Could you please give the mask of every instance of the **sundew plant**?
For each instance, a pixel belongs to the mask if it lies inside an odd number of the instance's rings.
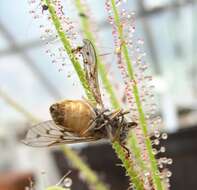
[[[130,131],[127,139],[126,150],[117,139],[111,142],[113,148],[125,169],[126,173],[130,180],[129,188],[140,190],[165,190],[170,188],[169,179],[171,173],[165,166],[172,163],[172,159],[164,157],[158,157],[158,154],[165,152],[165,147],[159,146],[160,140],[167,139],[167,134],[158,132],[161,124],[160,118],[153,118],[152,116],[155,112],[156,107],[154,101],[154,96],[152,92],[153,87],[152,82],[152,77],[147,74],[147,70],[148,66],[145,62],[145,52],[143,52],[144,39],[137,37],[137,31],[135,27],[135,13],[126,10],[127,2],[122,0],[105,0],[105,6],[102,7],[106,12],[108,16],[106,19],[111,26],[111,31],[114,41],[114,46],[109,48],[116,57],[110,64],[118,68],[120,74],[122,79],[122,84],[119,88],[124,91],[124,103],[119,96],[117,90],[114,86],[115,76],[111,82],[105,56],[99,56],[101,52],[98,45],[100,42],[98,33],[96,32],[98,28],[95,22],[93,14],[85,0],[45,0],[41,1],[37,0],[29,0],[30,12],[41,30],[41,37],[43,40],[50,39],[51,41],[47,42],[47,48],[46,53],[52,58],[52,63],[56,64],[58,69],[62,71],[71,64],[74,70],[77,75],[86,95],[85,98],[93,104],[96,104],[91,87],[88,85],[83,68],[82,59],[73,50],[82,45],[84,39],[89,39],[96,49],[99,78],[103,93],[107,95],[107,100],[106,104],[110,105],[110,109],[115,110],[127,107],[129,111],[128,118],[139,125]],[[109,189],[106,185],[101,182],[93,171],[73,152],[68,148],[63,146],[62,149],[67,157],[71,160],[74,166],[80,170],[91,187],[98,190],[105,190]],[[70,73],[67,73],[67,77],[70,77]],[[75,16],[70,17],[71,13]]]

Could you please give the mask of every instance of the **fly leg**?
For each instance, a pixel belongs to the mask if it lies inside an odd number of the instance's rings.
[[[122,148],[126,151],[126,158],[129,158],[131,154],[130,155],[130,151],[124,144],[120,144]]]
[[[113,126],[112,122],[114,122],[114,120],[121,112],[122,114],[122,110],[117,110],[113,112],[108,115],[107,116],[103,115],[104,116],[103,121],[104,119],[104,123],[98,127],[97,128],[97,129],[101,129],[103,127],[110,125],[112,127]]]
[[[127,158],[131,157],[130,156],[130,150],[126,147],[126,143],[125,141],[127,138],[127,134],[128,136],[129,131],[131,128],[135,128],[137,125],[137,123],[135,122],[131,122],[125,123],[122,119],[122,123],[121,127],[122,125],[122,130],[121,130],[119,135],[120,137],[120,143],[123,148],[127,153]]]
[[[124,118],[125,113],[124,112],[120,114],[120,122],[115,134],[115,136],[113,140],[114,141],[116,141],[117,140],[120,144],[122,148],[123,148],[127,155],[126,156],[128,159],[130,156],[130,150],[126,147],[125,143],[126,145],[125,141],[124,143],[125,137],[124,140],[122,139],[121,134],[122,136],[125,132],[124,129],[125,131],[125,126],[126,124]]]
[[[84,134],[88,132],[89,131],[95,129],[93,130],[98,130],[103,127],[102,125],[98,127],[97,128],[94,124],[93,126],[93,123],[99,123],[99,122],[103,123],[104,120],[105,122],[104,113],[109,111],[110,110],[106,109],[104,110],[100,113],[98,113],[95,109],[96,114],[96,118],[90,122],[89,127],[82,133]],[[103,117],[100,116],[104,115],[103,116]]]

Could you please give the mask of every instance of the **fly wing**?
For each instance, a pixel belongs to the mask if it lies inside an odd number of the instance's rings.
[[[92,43],[88,39],[84,39],[83,42],[84,42],[84,46],[81,48],[81,52],[83,57],[84,65],[84,67],[86,78],[94,96],[97,103],[99,105],[103,107],[103,104],[100,91],[98,79],[98,74],[97,61],[97,57],[95,49]]]
[[[68,144],[92,141],[99,140],[93,137],[82,137],[78,136],[72,132],[57,125],[51,120],[49,120],[38,124],[29,129],[26,135],[26,137],[23,141],[23,143],[29,146],[36,147],[46,147],[54,145],[63,144]]]

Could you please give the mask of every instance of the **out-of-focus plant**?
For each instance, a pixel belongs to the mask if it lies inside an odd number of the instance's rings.
[[[23,115],[24,115],[24,117],[28,119],[28,121],[32,122],[33,123],[37,121],[38,121],[37,117],[36,117],[23,106],[14,100],[14,99],[1,89],[0,90],[0,98],[1,98],[11,107],[15,109],[15,110]]]

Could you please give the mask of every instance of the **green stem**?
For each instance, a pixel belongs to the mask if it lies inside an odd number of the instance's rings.
[[[147,167],[144,162],[141,155],[141,151],[138,145],[138,143],[136,135],[132,130],[130,134],[130,135],[128,139],[129,139],[128,141],[128,145],[130,146],[133,153],[134,153],[137,163],[139,163],[140,167],[142,170],[143,171],[147,171]]]
[[[69,159],[73,164],[74,167],[78,169],[80,170],[78,171],[82,171],[84,176],[86,180],[89,184],[93,185],[94,189],[97,190],[108,190],[108,189],[104,184],[100,182],[96,174],[80,159],[78,158],[80,157],[76,156],[77,155],[72,153],[74,152],[69,149],[65,149],[63,146],[62,149],[62,150]]]
[[[100,56],[97,57],[99,76],[100,74],[101,79],[105,89],[107,92],[110,98],[111,104],[112,105],[114,109],[118,109],[121,107],[119,102],[114,91],[113,86],[112,86],[108,77],[107,71],[104,64],[103,63],[100,57]],[[85,15],[80,17],[81,22],[82,30],[84,34],[85,38],[89,39],[93,44],[97,53],[97,55],[99,55],[99,51],[97,47],[95,45],[95,38],[92,32],[91,31],[91,25],[89,21],[89,19],[86,15],[83,5],[81,4],[81,0],[75,0],[75,4],[77,9],[80,15]]]
[[[148,135],[147,124],[147,123],[144,112],[143,111],[138,88],[136,82],[131,60],[129,56],[128,49],[125,43],[124,42],[124,38],[122,26],[120,20],[118,11],[115,4],[115,0],[111,0],[112,9],[114,14],[115,23],[118,30],[119,37],[122,43],[122,47],[121,50],[122,52],[127,65],[128,74],[130,78],[133,82],[133,92],[135,99],[137,107],[139,114],[139,119],[142,130],[145,138],[145,142],[149,157],[151,166],[151,170],[152,174],[153,182],[155,189],[160,190],[162,190],[163,189],[161,180],[159,175],[159,171],[157,166],[157,162],[152,149],[151,141]]]
[[[65,34],[61,25],[61,23],[57,15],[54,7],[50,0],[45,0],[46,4],[48,7],[49,12],[51,16],[51,18],[55,27],[59,37],[72,63],[79,78],[81,82],[83,87],[84,87],[86,94],[89,100],[94,104],[95,104],[95,100],[91,90],[85,77],[84,71],[83,70],[78,60],[72,50],[72,47],[69,40]]]
[[[23,115],[24,115],[25,119],[26,118],[33,123],[37,122],[38,120],[37,118],[26,109],[21,105],[17,102],[11,97],[6,93],[1,90],[0,91],[0,97],[10,106],[15,110]]]
[[[122,161],[123,165],[126,169],[127,174],[130,178],[131,180],[132,178],[132,182],[134,189],[140,190],[144,190],[143,181],[144,180],[141,180],[138,174],[135,170],[133,166],[134,166],[134,165],[130,159],[124,159],[128,156],[117,141],[116,141],[114,142],[113,143],[113,148],[121,161]]]

